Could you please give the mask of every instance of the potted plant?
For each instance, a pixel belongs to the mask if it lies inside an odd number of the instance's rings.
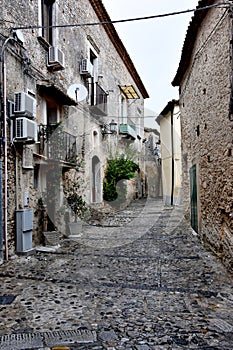
[[[69,209],[71,210],[71,213],[74,218],[74,222],[70,222],[69,225],[69,230],[71,235],[76,235],[81,233],[83,220],[86,216],[87,212],[88,209],[85,201],[82,196],[82,195],[79,194],[79,185],[77,182],[73,182],[71,186],[70,185],[65,194]]]

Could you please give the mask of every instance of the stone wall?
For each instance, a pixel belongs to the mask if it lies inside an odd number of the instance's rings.
[[[73,26],[54,29],[54,45],[64,52],[65,61],[63,70],[54,71],[47,68],[48,43],[41,39],[41,28],[20,29],[25,39],[24,46],[30,59],[30,66],[22,59],[23,51],[14,41],[9,42],[5,51],[7,75],[7,99],[13,100],[15,92],[30,90],[34,93],[37,101],[37,114],[36,121],[38,125],[44,122],[44,112],[45,108],[43,104],[44,95],[40,89],[41,85],[56,86],[56,91],[52,98],[58,104],[61,111],[61,122],[67,127],[63,121],[68,118],[70,122],[69,129],[76,134],[78,159],[82,165],[82,169],[86,183],[86,189],[84,195],[85,199],[88,203],[93,201],[92,194],[92,158],[97,157],[100,162],[100,183],[103,179],[106,163],[110,153],[117,151],[123,154],[126,144],[135,143],[138,150],[138,161],[143,163],[140,154],[142,147],[142,138],[128,139],[123,135],[101,135],[101,125],[108,124],[113,118],[119,125],[121,121],[120,92],[119,85],[133,85],[140,98],[134,101],[128,109],[128,113],[135,122],[139,122],[140,114],[143,120],[144,101],[139,88],[107,34],[103,26]],[[36,166],[48,170],[50,166],[44,154],[39,154],[39,145],[27,145],[34,152],[33,169],[22,169],[23,147],[9,142],[9,156],[8,161],[9,172],[8,185],[9,189],[8,214],[8,226],[9,232],[10,252],[14,252],[15,228],[15,209],[24,208],[23,202],[25,191],[29,191],[29,206],[33,208],[35,213],[34,220],[33,242],[38,245],[41,240],[40,226],[41,228],[40,208],[37,203],[45,184],[35,182]],[[72,83],[81,84],[89,88],[90,80],[80,74],[80,64],[82,59],[88,57],[90,48],[98,54],[98,74],[96,78],[101,87],[108,93],[108,114],[104,116],[95,116],[89,109],[89,96],[75,106],[69,107],[55,95],[61,90],[63,98],[67,100],[67,90]],[[2,11],[1,16],[5,21],[0,33],[1,43],[12,34],[10,28],[27,25],[41,26],[39,7],[40,1],[18,1],[16,6],[15,1],[6,1],[2,0],[0,4]],[[98,17],[88,0],[77,1],[73,0],[66,1],[56,0],[54,6],[54,21],[61,25],[83,23],[98,22]],[[133,198],[136,186],[131,185],[129,189],[129,198]],[[15,157],[17,157],[17,175],[15,171]],[[14,190],[18,191],[18,198],[15,197]],[[10,128],[7,129],[10,137]],[[143,129],[143,121],[140,122]],[[48,94],[47,98],[51,98]]]
[[[200,236],[216,254],[220,256],[228,267],[232,269],[232,252],[233,244],[231,215],[233,211],[232,177],[233,171],[233,154],[232,133],[233,123],[229,118],[229,108],[231,92],[232,57],[231,34],[232,23],[228,12],[223,9],[213,9],[208,11],[207,15],[198,32],[189,67],[181,84],[180,100],[183,156],[183,183],[185,191],[185,197],[188,211],[189,196],[189,170],[193,164],[197,164],[198,175],[197,175],[199,227]]]

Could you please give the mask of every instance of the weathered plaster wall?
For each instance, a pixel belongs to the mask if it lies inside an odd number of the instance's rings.
[[[77,151],[83,167],[86,184],[85,199],[90,203],[92,192],[92,159],[95,155],[100,159],[101,167],[101,181],[104,176],[104,171],[110,148],[123,152],[125,145],[125,138],[109,135],[102,139],[100,124],[109,123],[112,119],[120,123],[120,92],[119,85],[134,85],[141,99],[134,101],[128,112],[136,122],[141,113],[143,117],[144,102],[141,94],[137,86],[102,26],[76,26],[72,27],[54,29],[54,45],[63,51],[65,56],[65,69],[54,72],[47,69],[47,48],[45,43],[38,39],[41,35],[41,28],[27,29],[21,29],[25,40],[24,46],[32,63],[28,66],[22,61],[20,47],[9,42],[6,51],[7,81],[7,99],[13,100],[15,92],[29,90],[35,93],[37,101],[37,115],[36,120],[38,124],[45,122],[43,112],[42,96],[38,93],[38,84],[44,83],[55,84],[65,93],[70,85],[74,83],[80,83],[88,87],[90,81],[80,75],[80,64],[82,59],[87,57],[91,47],[98,52],[98,59],[99,65],[98,74],[102,76],[98,82],[105,91],[109,91],[108,98],[108,115],[102,118],[92,117],[88,105],[88,98],[79,103],[77,107],[66,109],[63,117],[75,117],[77,142]],[[39,10],[40,1],[18,1],[16,6],[15,1],[8,1],[2,0],[0,4],[3,11],[1,16],[6,21],[1,29],[2,43],[7,36],[12,35],[10,28],[31,25],[41,25]],[[21,166],[22,156],[22,149],[17,145],[19,194],[18,204],[13,193],[9,194],[8,212],[9,224],[9,236],[11,252],[14,248],[15,226],[14,220],[15,210],[19,206],[24,194],[25,188],[29,190],[29,205],[34,208],[35,212],[38,213],[38,200],[41,196],[40,189],[34,185],[34,177],[35,169],[23,171]],[[97,22],[98,18],[88,0],[77,1],[73,0],[65,1],[57,0],[54,5],[54,14],[55,22],[60,25]],[[16,180],[15,169],[15,155],[14,147],[9,145],[9,175],[8,183],[9,189],[15,189]],[[36,245],[39,241],[38,224],[39,217],[35,215],[33,240]],[[45,168],[44,158],[37,155],[34,159],[34,163],[42,164]],[[143,142],[139,137],[135,142],[139,150]],[[38,145],[28,146],[38,155]],[[131,198],[136,185],[129,188]],[[143,130],[142,119],[140,123]]]
[[[162,172],[162,176],[163,196],[164,202],[168,205],[177,205],[181,204],[181,186],[182,176],[181,153],[181,141],[180,118],[180,112],[179,107],[177,101],[175,104],[171,101],[162,113],[158,118],[158,120],[160,127],[161,152]],[[169,111],[166,111],[166,108],[170,105]]]
[[[224,261],[228,267],[232,268],[233,239],[232,234],[232,222],[230,215],[233,211],[233,183],[232,179],[233,169],[233,122],[229,120],[229,108],[231,89],[231,70],[232,58],[231,35],[231,20],[228,13],[223,16],[224,9],[211,9],[208,13],[199,30],[194,48],[191,62],[181,85],[181,91],[180,100],[183,156],[183,175],[186,203],[189,203],[189,170],[193,163],[198,165],[198,174],[197,178],[198,184],[199,228],[200,236]]]

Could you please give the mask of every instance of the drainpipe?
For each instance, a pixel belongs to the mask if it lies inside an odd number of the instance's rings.
[[[8,205],[8,188],[7,190],[8,182],[8,174],[7,153],[7,144],[8,146],[7,137],[7,121],[6,90],[6,67],[4,57],[4,52],[3,54],[3,148],[4,160],[3,158],[4,164],[4,205],[3,209],[4,225],[4,229],[5,251],[5,260],[8,261],[8,228],[7,223],[8,217],[7,213]]]
[[[3,258],[3,243],[2,220],[2,161],[0,158],[0,262]],[[1,149],[1,145],[0,143],[0,147]],[[0,153],[0,157],[1,159],[1,155]]]
[[[3,245],[3,237],[4,235],[5,249],[5,260],[8,261],[8,225],[7,227],[8,216],[7,212],[8,208],[8,165],[7,150],[8,146],[7,131],[7,102],[6,79],[6,71],[5,54],[5,50],[9,42],[13,42],[20,46],[20,48],[24,49],[23,55],[24,55],[23,59],[29,66],[30,60],[26,54],[25,50],[22,44],[15,38],[11,36],[6,39],[3,43],[1,50],[0,57],[0,87],[1,109],[0,120],[4,121],[3,122],[3,136],[0,143],[3,143],[3,153],[4,175],[4,188],[2,193],[2,185],[0,191],[0,201],[1,203],[0,208],[2,205],[2,196],[4,193],[4,201],[3,214],[4,220],[3,235],[2,232],[2,220],[1,213],[0,218],[0,225],[1,223],[0,232],[1,230],[0,237],[1,240],[0,245],[0,252]],[[0,169],[2,169],[2,163],[1,162]],[[2,176],[2,170],[1,171],[1,178]]]
[[[230,106],[229,117],[230,121],[233,121],[233,2],[230,7],[230,11],[231,25],[231,44],[232,48],[231,63],[231,89]]]
[[[172,178],[171,185],[171,205],[175,204],[174,203],[174,103],[171,110],[171,152],[172,162],[171,167],[172,165],[171,174]]]
[[[1,203],[0,210],[2,206],[2,195],[4,195],[3,212],[4,223],[3,230],[2,234],[2,212],[0,217],[1,223],[0,221],[1,226],[0,231],[1,229],[0,238],[1,239],[0,246],[0,250],[3,245],[3,239],[4,237],[5,251],[5,260],[8,261],[8,228],[7,224],[8,218],[7,212],[8,206],[8,178],[7,149],[8,145],[7,134],[7,108],[6,85],[6,74],[5,53],[5,49],[7,45],[10,41],[17,42],[13,37],[8,37],[4,42],[1,49],[0,61],[1,67],[0,72],[1,76],[0,83],[0,87],[1,107],[2,105],[1,112],[1,120],[3,120],[3,135],[2,139],[3,147],[4,180],[4,187],[2,193],[2,185],[0,191],[0,199]],[[2,179],[2,159],[1,161],[0,167],[1,171],[1,181]]]

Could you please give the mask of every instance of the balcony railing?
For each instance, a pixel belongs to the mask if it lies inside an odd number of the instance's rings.
[[[119,127],[119,133],[121,134],[125,134],[130,137],[134,139],[136,139],[137,134],[136,131],[136,126],[132,120],[128,118],[126,124],[120,124]]]
[[[40,124],[39,127],[38,139],[39,141],[39,153],[47,157],[48,159],[61,161],[70,163],[75,164],[77,161],[76,137],[65,131],[63,131],[59,124],[48,125],[44,125]]]
[[[91,83],[90,92],[90,99],[91,109],[93,112],[93,113],[101,116],[102,115],[106,116],[107,114],[107,94],[101,87],[98,83]]]

